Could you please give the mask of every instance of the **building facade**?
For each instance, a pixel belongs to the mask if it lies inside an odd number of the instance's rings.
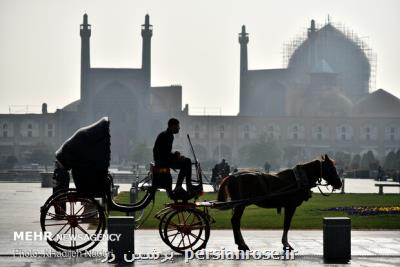
[[[377,157],[383,157],[390,151],[400,149],[400,100],[382,89],[370,93],[374,67],[364,45],[360,45],[356,37],[348,35],[330,23],[317,27],[313,20],[305,38],[292,47],[286,68],[257,70],[249,69],[247,47],[249,36],[244,25],[239,35],[240,53],[240,110],[237,116],[190,116],[188,104],[182,110],[182,87],[178,85],[151,87],[151,47],[152,27],[148,14],[141,29],[143,43],[142,52],[142,67],[135,69],[92,68],[90,64],[90,48],[91,26],[85,13],[80,29],[81,43],[81,76],[80,99],[53,113],[48,113],[44,103],[41,114],[0,114],[0,158],[12,155],[22,158],[31,152],[32,148],[42,143],[49,145],[55,149],[77,129],[94,122],[105,115],[111,119],[112,161],[116,163],[126,162],[137,144],[146,144],[151,148],[158,133],[165,128],[168,118],[177,116],[181,121],[181,133],[175,140],[176,149],[188,152],[185,132],[191,135],[198,158],[202,161],[226,159],[233,164],[242,165],[246,156],[245,150],[262,139],[274,143],[281,152],[279,158],[289,166],[294,161],[306,160],[323,153],[340,151],[351,153],[363,153],[371,149]],[[293,154],[290,161],[286,159],[284,152]]]

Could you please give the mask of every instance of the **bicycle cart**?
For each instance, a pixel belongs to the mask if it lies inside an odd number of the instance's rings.
[[[161,168],[152,165],[147,176],[139,182],[139,190],[144,191],[144,196],[134,204],[122,204],[115,201],[112,196],[113,178],[108,172],[110,157],[110,136],[109,131],[110,123],[108,118],[103,118],[94,124],[80,129],[60,147],[56,154],[57,162],[66,174],[70,169],[76,188],[68,188],[69,178],[65,181],[58,181],[57,188],[64,183],[64,187],[52,194],[40,209],[40,224],[49,245],[58,251],[74,251],[85,252],[94,248],[101,240],[104,235],[107,217],[111,211],[132,212],[143,210],[152,202],[158,189],[165,189],[168,195],[172,197],[171,190],[172,178],[169,169]],[[183,253],[187,250],[195,251],[206,247],[210,233],[210,223],[215,222],[208,213],[208,207],[194,202],[203,191],[203,175],[188,135],[188,140],[195,160],[193,164],[196,170],[196,179],[192,180],[194,192],[183,199],[176,199],[155,215],[160,220],[159,227],[159,233],[162,240],[176,252]]]

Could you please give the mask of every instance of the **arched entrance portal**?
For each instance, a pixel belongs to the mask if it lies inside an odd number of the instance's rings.
[[[118,82],[113,82],[106,86],[96,94],[93,100],[93,114],[94,120],[107,115],[111,121],[111,140],[112,162],[117,163],[123,163],[123,161],[128,160],[130,148],[135,141],[137,122],[137,103],[134,95],[129,88]]]

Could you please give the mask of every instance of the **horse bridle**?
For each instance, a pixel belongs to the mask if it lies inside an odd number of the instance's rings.
[[[320,160],[319,159],[320,165],[320,177],[317,178],[316,185],[318,189],[322,195],[328,197],[326,196],[330,196],[333,193],[335,189],[334,189],[332,185],[332,189],[331,192],[327,193],[325,193],[321,190],[320,186],[325,186],[327,189],[330,184],[329,183],[323,184],[322,181],[323,174],[322,176],[323,169],[322,164],[324,163]]]

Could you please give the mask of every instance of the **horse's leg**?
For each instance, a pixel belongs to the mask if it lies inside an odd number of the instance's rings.
[[[232,228],[234,236],[235,244],[237,244],[239,250],[245,250],[243,251],[250,250],[243,239],[240,228],[240,221],[244,211],[245,207],[246,206],[238,206],[233,209],[233,215],[231,219]]]
[[[284,223],[284,229],[283,233],[282,238],[283,249],[286,250],[286,249],[293,250],[288,241],[288,233],[291,223],[292,218],[295,212],[296,208],[295,206],[287,206],[286,208],[285,206]]]

